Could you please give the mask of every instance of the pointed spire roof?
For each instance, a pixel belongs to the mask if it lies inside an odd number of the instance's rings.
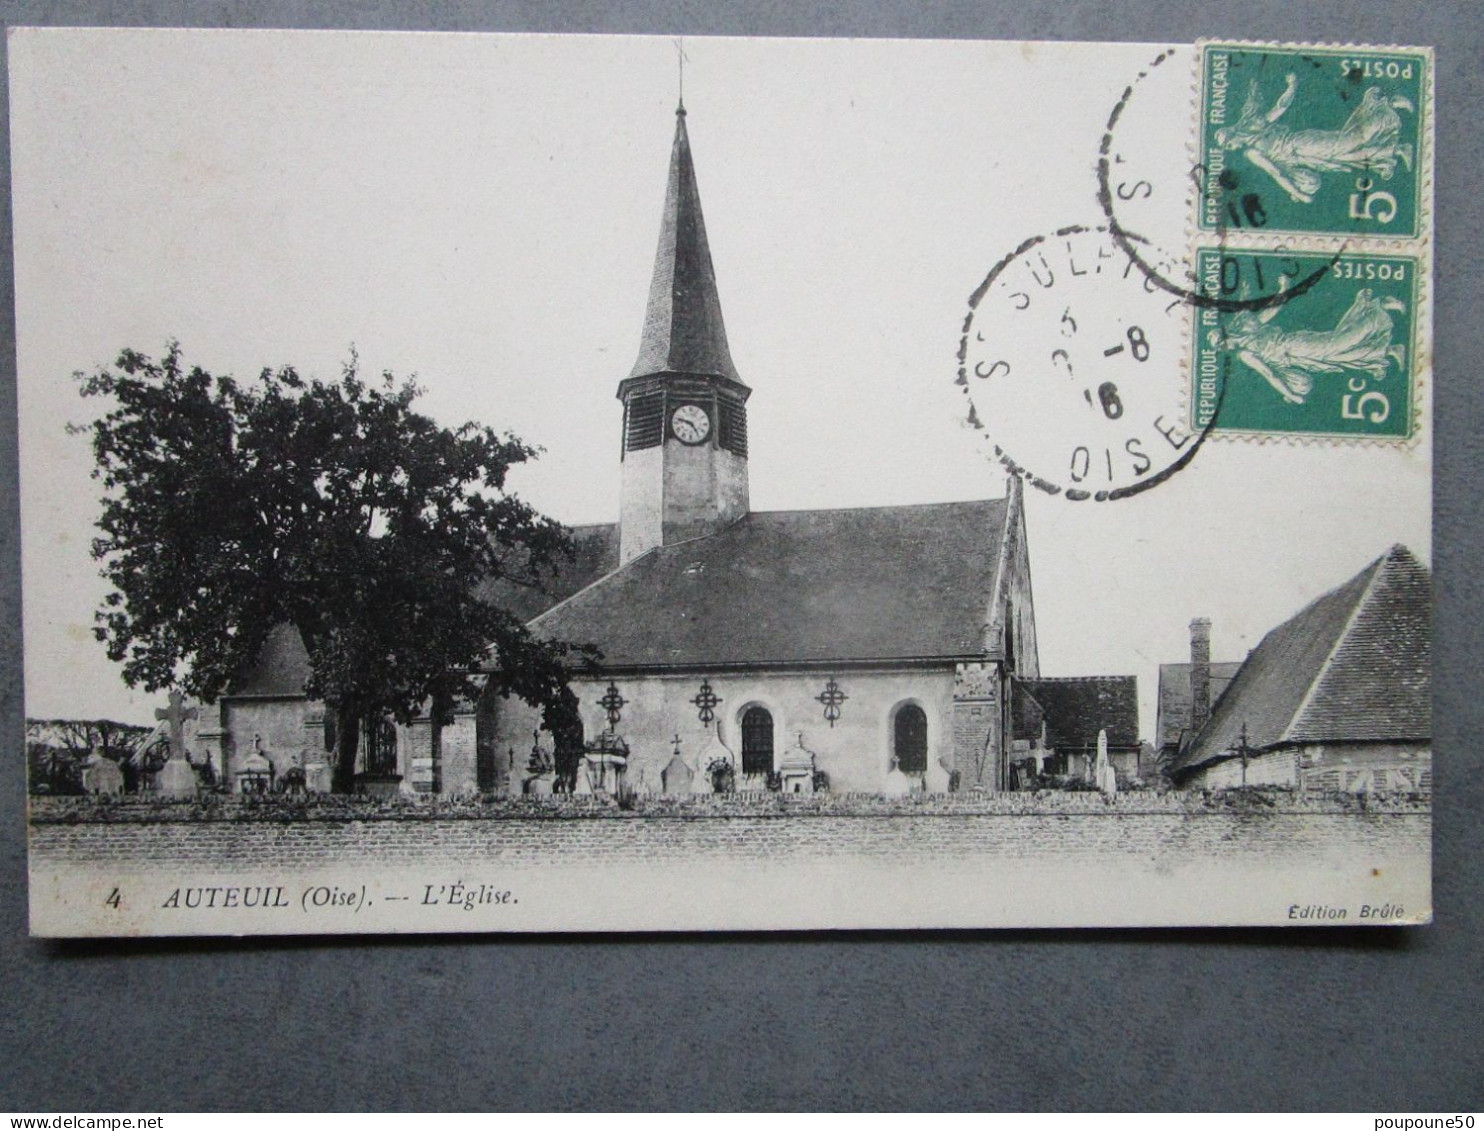
[[[676,125],[657,255],[640,348],[631,378],[671,372],[722,377],[741,382],[730,355],[703,217],[686,127],[686,112],[682,102],[676,110]]]

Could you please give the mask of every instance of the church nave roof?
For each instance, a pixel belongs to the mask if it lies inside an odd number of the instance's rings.
[[[983,656],[986,613],[1004,532],[1006,499],[911,506],[752,513],[714,535],[653,549],[538,617],[532,627],[546,636],[600,647],[605,667],[703,667],[712,665],[945,658]]]

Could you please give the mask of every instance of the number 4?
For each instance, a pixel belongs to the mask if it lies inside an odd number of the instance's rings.
[[[104,901],[105,905],[111,907],[116,910],[119,909],[121,902],[120,889],[115,887]]]

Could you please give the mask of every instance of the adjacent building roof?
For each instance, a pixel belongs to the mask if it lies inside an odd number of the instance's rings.
[[[740,382],[730,354],[687,133],[684,106],[678,109],[660,237],[639,354],[630,378],[669,373],[717,376]]]
[[[1137,677],[1131,675],[1029,679],[1016,679],[1012,688],[1013,700],[1029,697],[1038,705],[1045,721],[1048,746],[1061,750],[1096,749],[1099,731],[1106,729],[1110,748],[1135,748],[1139,747]],[[1034,718],[1034,711],[1024,704],[1017,704],[1014,712],[1017,720]],[[1017,733],[1016,737],[1033,737]]]
[[[1006,523],[1007,500],[880,508],[751,513],[716,534],[651,550],[537,618],[532,627],[548,637],[599,646],[605,667],[686,668],[730,664],[761,666],[780,663],[920,659],[986,655],[986,625]]]
[[[1184,662],[1160,664],[1158,672],[1158,701],[1155,745],[1157,749],[1177,746],[1186,738],[1191,722],[1192,700],[1190,678],[1192,663]],[[1216,704],[1242,665],[1240,661],[1210,663],[1210,697],[1212,707]]]
[[[486,600],[510,610],[524,622],[528,622],[616,568],[619,563],[619,528],[617,523],[576,526],[567,528],[576,549],[574,561],[562,563],[558,570],[542,577],[541,587],[519,584],[506,579],[490,579],[480,586],[479,595]]]
[[[510,610],[526,622],[615,569],[618,563],[618,524],[596,524],[568,528],[576,548],[576,558],[543,578],[542,587],[523,585],[503,578],[486,581],[479,589],[480,597]],[[228,695],[235,698],[254,697],[260,698],[301,696],[310,673],[309,659],[298,630],[284,623],[271,630],[255,665],[234,682]]]
[[[228,695],[232,697],[302,697],[310,672],[309,659],[300,634],[291,624],[280,624],[270,630],[255,664],[233,683]]]
[[[1333,742],[1428,741],[1431,735],[1430,668],[1431,616],[1431,572],[1404,546],[1396,545],[1346,583],[1324,594],[1271,632],[1254,649],[1214,709],[1209,723],[1170,768],[1177,774],[1237,753],[1245,729],[1247,747],[1257,750],[1286,745]]]

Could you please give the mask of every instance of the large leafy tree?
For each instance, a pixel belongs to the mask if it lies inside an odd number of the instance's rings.
[[[353,356],[335,383],[306,379],[289,367],[265,371],[245,383],[184,365],[174,342],[159,361],[126,349],[113,366],[78,375],[82,396],[101,400],[103,412],[80,430],[89,436],[104,497],[93,552],[111,586],[94,630],[130,685],[154,691],[174,685],[211,702],[256,660],[271,629],[285,623],[299,630],[311,663],[305,694],[324,700],[336,717],[336,787],[350,788],[362,724],[390,715],[405,723],[426,709],[444,715],[458,697],[476,695],[481,670],[503,691],[555,712],[570,709],[569,670],[592,653],[532,637],[518,617],[484,596],[491,578],[538,586],[573,550],[565,530],[504,489],[508,471],[538,454],[519,439],[473,423],[445,428],[413,408],[421,390],[411,381],[362,379]]]

